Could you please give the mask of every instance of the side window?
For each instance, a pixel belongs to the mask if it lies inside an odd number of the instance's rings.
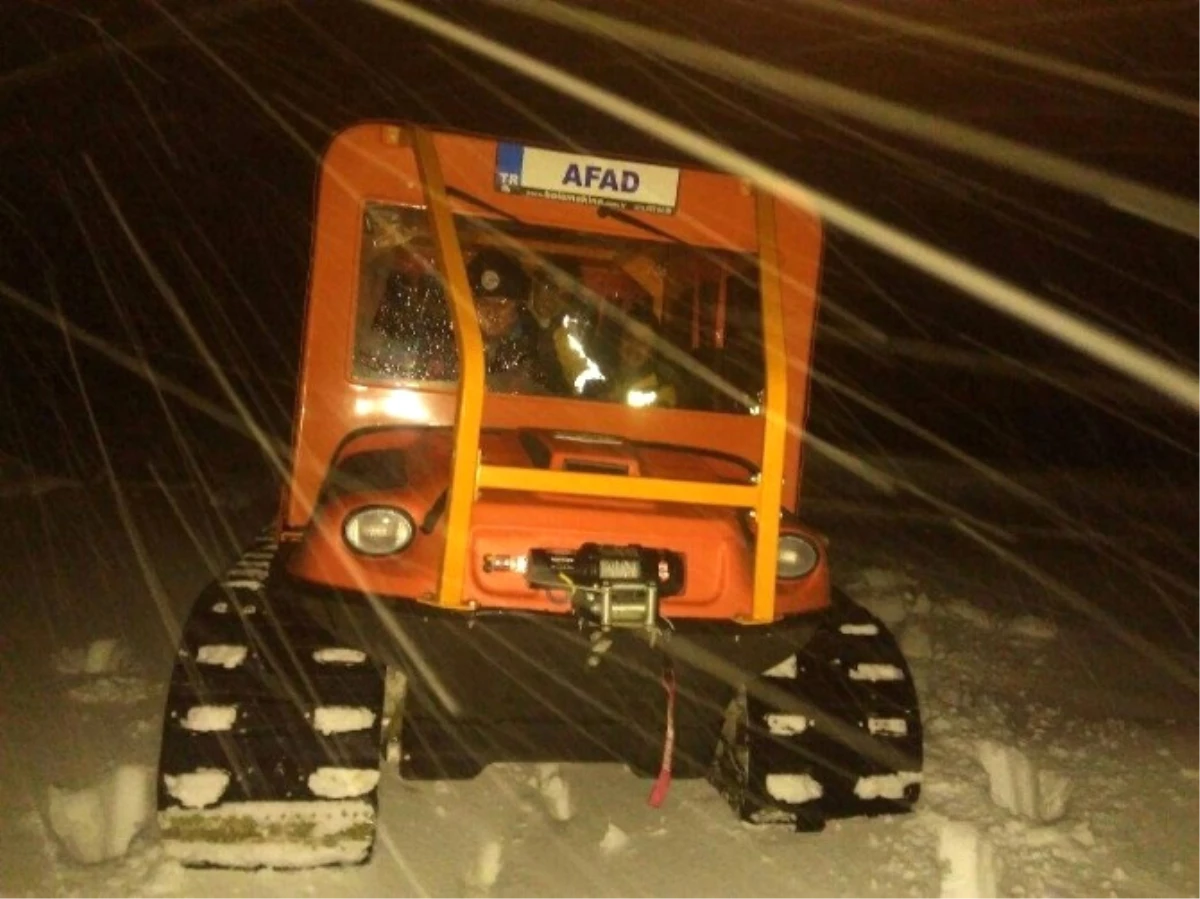
[[[400,207],[381,203],[368,203],[363,214],[359,285],[355,321],[354,372],[356,376],[406,381],[453,380],[454,340],[443,284],[432,261],[432,245],[426,211],[421,208]]]
[[[761,301],[756,273],[747,274],[731,273],[727,281],[727,295],[724,328],[724,346],[721,353],[722,375],[732,386],[748,397],[758,397],[765,385],[765,364],[762,337],[762,320]]]
[[[662,335],[670,345],[663,353],[669,372],[676,382],[680,405],[698,410],[744,413],[763,385],[760,299],[752,260],[711,256],[683,259],[669,281]]]
[[[759,298],[753,260],[700,252],[688,248],[650,249],[629,245],[618,250],[616,265],[589,266],[584,279],[590,292],[600,300],[594,324],[584,327],[575,342],[579,357],[595,361],[596,377],[575,395],[638,407],[653,406],[736,413],[747,412],[764,383]],[[646,267],[626,264],[631,257],[660,259],[656,278],[646,276]]]

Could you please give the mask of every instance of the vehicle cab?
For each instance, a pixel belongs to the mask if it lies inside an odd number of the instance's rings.
[[[321,176],[291,480],[281,511],[283,537],[298,544],[287,565],[300,581],[454,609],[493,608],[564,613],[565,556],[591,552],[610,571],[662,570],[657,599],[624,613],[644,622],[660,614],[761,624],[828,604],[828,583],[820,540],[796,523],[821,230],[813,215],[761,194],[731,175],[390,124],[365,124],[340,133],[327,152]]]

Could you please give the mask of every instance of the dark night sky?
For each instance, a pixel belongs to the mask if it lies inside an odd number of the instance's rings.
[[[15,0],[0,11],[5,49],[0,77],[0,283],[48,311],[55,309],[118,353],[144,357],[160,373],[220,402],[220,390],[113,214],[116,208],[233,382],[276,434],[287,437],[305,286],[315,155],[333,130],[361,118],[400,118],[536,139],[555,129],[597,150],[676,155],[608,118],[348,0],[332,2],[86,2],[87,15],[61,13],[61,6]],[[913,233],[1195,369],[1197,353],[1197,254],[1195,241],[1082,198],[831,115],[802,108],[474,2],[422,4],[653,107]],[[818,365],[825,382],[849,386],[969,448],[1019,466],[1047,462],[1175,465],[1195,478],[1196,418],[838,232],[829,235]],[[1197,118],[1159,109],[788,3],[671,2],[583,4],[793,68],[1047,149],[1193,200],[1197,195]],[[85,420],[87,396],[120,463],[171,465],[179,451],[163,438],[169,420],[143,381],[77,344],[82,390],[60,332],[10,301],[0,301],[0,450],[48,467],[93,470],[97,454]],[[948,17],[939,24],[1088,66],[1192,99],[1198,94],[1196,3],[995,2],[933,7],[923,3],[876,4],[896,14]],[[829,386],[817,386],[813,428],[827,438],[865,449],[913,449],[914,441]],[[884,354],[847,344],[847,314],[865,319],[910,350]],[[205,446],[222,431],[173,403],[174,423]],[[1113,413],[1018,371],[1012,359],[1064,376],[1063,386],[1114,407]],[[266,102],[300,140],[263,112]]]

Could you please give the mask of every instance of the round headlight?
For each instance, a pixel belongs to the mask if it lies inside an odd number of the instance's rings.
[[[777,577],[783,579],[793,579],[802,577],[810,573],[817,565],[819,558],[818,548],[811,540],[798,534],[784,533],[779,536],[777,563]]]
[[[355,512],[346,519],[343,528],[343,535],[346,542],[355,551],[368,555],[385,555],[397,552],[407,546],[414,536],[414,525],[409,515],[401,509],[392,507],[368,507]]]

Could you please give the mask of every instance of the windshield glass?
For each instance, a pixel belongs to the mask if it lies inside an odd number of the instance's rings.
[[[749,412],[764,384],[756,258],[751,255],[686,246],[650,234],[643,240],[532,226],[500,218],[462,215],[455,218],[485,349],[488,390],[629,404],[733,412]],[[396,383],[453,382],[458,376],[457,352],[444,283],[434,263],[428,218],[425,209],[370,203],[364,212],[354,374],[358,378]]]

